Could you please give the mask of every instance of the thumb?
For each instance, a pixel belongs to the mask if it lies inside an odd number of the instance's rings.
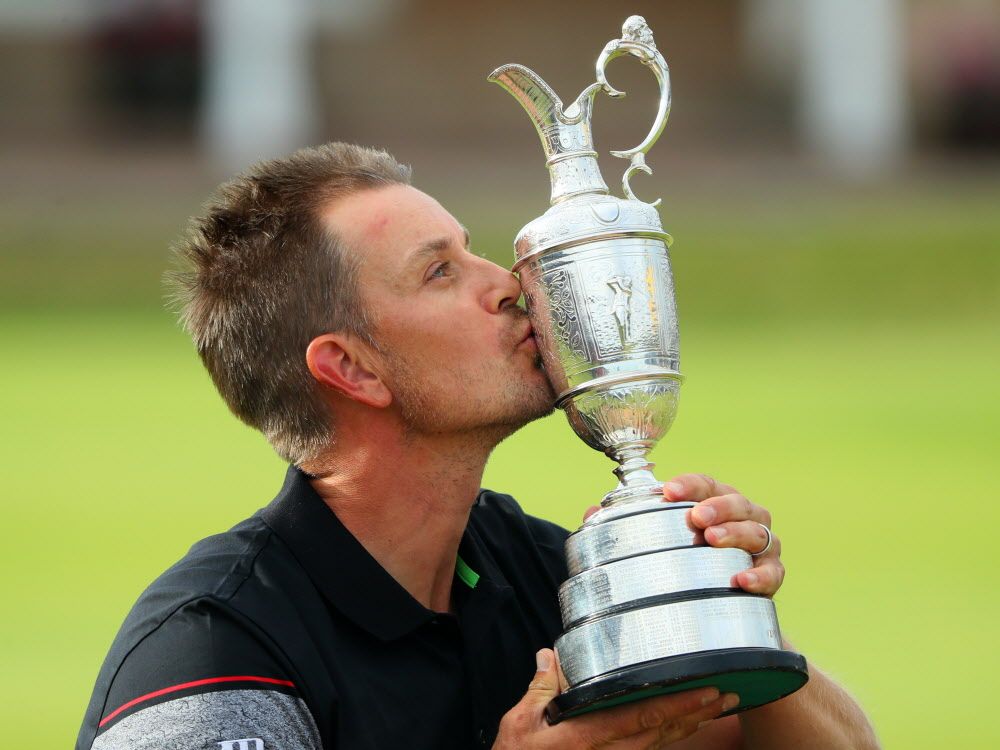
[[[522,701],[526,705],[539,712],[543,710],[553,698],[560,693],[559,675],[555,665],[555,655],[552,649],[540,649],[536,655],[536,662],[537,670]]]

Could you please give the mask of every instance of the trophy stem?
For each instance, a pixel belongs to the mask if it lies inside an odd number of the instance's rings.
[[[640,500],[662,494],[662,483],[657,480],[652,472],[655,464],[649,461],[647,455],[652,446],[648,441],[637,441],[617,445],[614,449],[608,451],[608,455],[620,464],[612,472],[620,479],[617,488],[602,498],[602,506],[607,507],[613,504],[621,504],[626,502]]]

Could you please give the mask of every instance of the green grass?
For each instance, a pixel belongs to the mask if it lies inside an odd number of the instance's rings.
[[[716,226],[707,207],[665,210],[689,218],[674,230],[686,382],[677,425],[654,453],[662,478],[681,471],[705,471],[731,482],[773,511],[789,573],[777,603],[784,632],[807,657],[845,683],[868,709],[887,748],[988,748],[1000,745],[1000,729],[989,717],[997,659],[994,537],[1000,520],[995,473],[1000,416],[998,322],[1000,219],[985,210],[995,192],[965,200],[854,202],[832,214],[815,208],[799,213],[748,211]],[[200,537],[227,527],[269,501],[282,479],[282,465],[260,438],[227,414],[186,340],[166,314],[146,307],[106,304],[119,286],[156,297],[161,257],[132,259],[125,269],[87,259],[92,287],[60,306],[52,298],[74,278],[72,261],[47,266],[49,286],[37,277],[43,262],[24,252],[19,290],[0,317],[0,412],[3,416],[5,543],[0,552],[5,597],[0,629],[7,678],[0,690],[0,713],[9,747],[70,747],[101,660],[127,608],[145,585]],[[575,528],[583,510],[612,485],[611,462],[581,444],[557,413],[504,442],[492,458],[484,483],[517,496],[529,511]]]

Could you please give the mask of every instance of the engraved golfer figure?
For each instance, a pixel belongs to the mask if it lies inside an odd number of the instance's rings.
[[[630,323],[630,306],[632,279],[627,276],[613,276],[607,282],[608,286],[615,292],[611,304],[611,310],[617,322],[620,337],[623,345],[627,344],[631,336]]]

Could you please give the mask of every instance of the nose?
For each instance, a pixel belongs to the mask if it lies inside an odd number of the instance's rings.
[[[486,265],[485,272],[488,282],[485,287],[483,297],[483,305],[486,310],[492,313],[499,313],[512,306],[516,305],[522,293],[520,284],[516,276],[506,269],[486,259],[481,260]]]

